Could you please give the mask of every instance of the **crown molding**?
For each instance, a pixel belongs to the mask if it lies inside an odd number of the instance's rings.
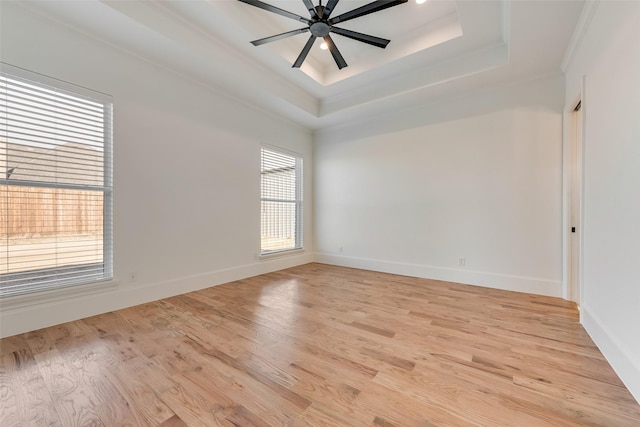
[[[561,70],[565,72],[579,48],[588,30],[592,20],[600,3],[600,0],[587,0],[585,4],[567,49],[561,63]]]

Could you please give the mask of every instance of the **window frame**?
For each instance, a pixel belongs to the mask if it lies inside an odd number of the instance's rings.
[[[260,246],[259,258],[267,258],[304,250],[304,158],[302,154],[275,146],[267,144],[262,144],[260,150]],[[269,250],[264,250],[262,244],[263,207],[262,203],[266,201],[275,202],[283,201],[290,202],[292,200],[283,200],[267,198],[262,197],[263,189],[262,172],[264,150],[280,155],[292,157],[295,161],[295,198],[293,202],[295,205],[295,240],[294,247],[281,249]]]
[[[102,217],[102,256],[103,274],[99,276],[80,278],[76,277],[64,278],[55,278],[48,282],[41,281],[33,284],[4,289],[0,286],[0,299],[4,300],[15,297],[46,295],[63,290],[70,290],[107,282],[113,282],[114,277],[113,254],[113,138],[113,101],[112,96],[5,63],[0,61],[0,74],[7,78],[46,90],[52,90],[61,94],[93,102],[102,106],[103,140],[102,144],[103,154],[103,174],[102,185],[91,185],[60,183],[59,184],[42,181],[16,180],[0,177],[0,184],[10,187],[22,187],[99,191],[103,194]],[[26,270],[29,271],[42,271],[59,269],[60,267]],[[90,263],[78,264],[78,267],[89,265]]]

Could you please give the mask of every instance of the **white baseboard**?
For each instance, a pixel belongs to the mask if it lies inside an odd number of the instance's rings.
[[[18,296],[4,299],[0,302],[0,338],[2,338],[91,316],[214,286],[312,262],[314,254],[302,254],[290,256],[284,256],[226,269],[159,282],[144,284],[106,282],[84,287],[60,289],[43,294]]]
[[[94,285],[83,289],[64,289],[43,295],[16,297],[0,301],[0,338],[38,329],[136,305],[254,276],[316,261],[323,263],[430,279],[447,281],[514,291],[561,297],[562,289],[561,282],[542,279],[489,273],[459,269],[323,254],[301,254],[263,260],[251,264],[158,282],[146,284],[118,283],[110,283]]]
[[[635,399],[640,403],[640,364],[637,358],[632,357],[621,343],[608,329],[597,315],[593,311],[588,305],[581,306],[581,322],[585,329],[599,349]]]
[[[446,281],[499,289],[558,297],[562,297],[562,280],[552,280],[474,271],[461,268],[451,268],[363,258],[343,256],[330,254],[316,253],[314,258],[316,262],[389,273],[429,279]]]

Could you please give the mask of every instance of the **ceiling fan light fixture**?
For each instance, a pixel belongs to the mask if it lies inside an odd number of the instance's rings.
[[[327,50],[328,48],[328,44],[327,46],[326,42],[322,42],[319,47],[323,50]]]
[[[418,4],[422,4],[426,3],[427,0],[416,0],[417,5]]]

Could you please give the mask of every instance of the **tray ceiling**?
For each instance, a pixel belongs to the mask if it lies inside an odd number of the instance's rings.
[[[317,41],[301,69],[290,68],[308,38],[308,33],[256,47],[250,44],[252,40],[303,27],[301,23],[234,0],[181,0],[159,1],[82,0],[78,1],[39,1],[19,2],[20,6],[44,15],[171,69],[312,129],[327,129],[370,118],[388,111],[436,102],[441,98],[512,81],[560,72],[560,65],[585,1],[431,0],[419,5],[414,1],[345,22],[336,26],[392,40],[385,50],[337,35],[332,36],[349,66],[339,71],[329,52],[320,48]],[[268,3],[303,16],[309,15],[301,0],[263,0]],[[366,4],[370,0],[340,0],[332,16]]]

